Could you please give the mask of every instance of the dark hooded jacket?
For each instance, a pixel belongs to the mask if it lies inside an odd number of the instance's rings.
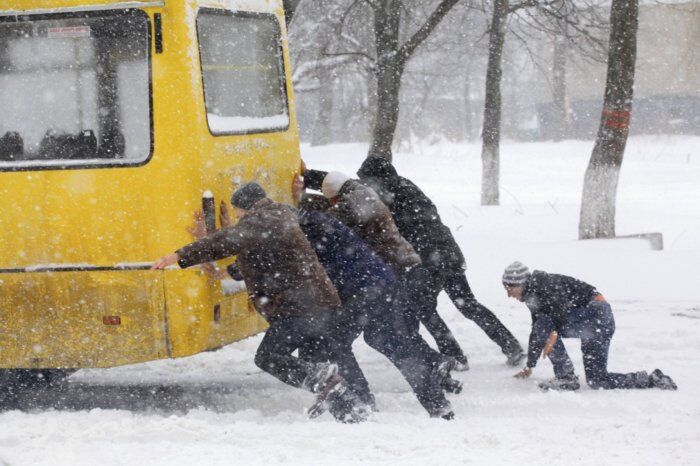
[[[180,255],[179,265],[183,268],[236,255],[239,269],[258,311],[269,320],[288,315],[304,315],[341,306],[339,296],[300,227],[297,214],[288,206],[265,199],[259,201],[233,226],[222,229],[207,237],[189,244],[176,252]]]
[[[425,267],[449,270],[462,270],[465,266],[465,259],[450,230],[442,222],[435,205],[413,182],[399,175],[389,160],[379,157],[369,157],[364,162],[357,173],[363,183],[373,188],[388,207],[401,234],[414,248],[421,258]]]
[[[584,282],[568,276],[548,273],[542,271],[534,270],[524,285],[523,301],[531,312],[533,327],[530,337],[528,353],[528,367],[534,367],[545,343],[547,332],[552,330],[561,331],[568,321],[568,311],[586,307],[594,300],[599,293],[596,288]],[[551,317],[552,328],[547,328],[545,333],[537,335],[534,329],[535,322],[544,317]]]

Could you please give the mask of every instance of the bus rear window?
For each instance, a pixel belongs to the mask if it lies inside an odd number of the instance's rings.
[[[207,119],[210,131],[215,135],[256,133],[286,130],[289,124],[280,28],[276,17],[270,14],[236,13],[223,10],[203,9],[198,14],[197,25]]]
[[[141,10],[89,14],[27,16],[15,18],[0,18],[0,148],[0,169],[18,167],[55,167],[141,163],[150,156],[151,146],[149,55],[149,23],[147,15]]]

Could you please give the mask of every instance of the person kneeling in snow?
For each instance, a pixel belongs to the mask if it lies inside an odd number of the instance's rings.
[[[329,340],[329,360],[341,366],[358,366],[351,351],[334,343],[333,330],[339,315],[340,298],[300,228],[297,215],[287,206],[268,199],[262,187],[255,183],[248,183],[234,192],[231,200],[239,220],[237,224],[220,230],[156,261],[151,269],[163,269],[176,263],[182,268],[210,262],[236,255],[241,274],[258,311],[270,324],[256,353],[255,362],[257,366],[287,384],[319,394],[314,410],[327,401],[331,406],[331,411],[340,421],[353,422],[364,420],[367,413],[357,398],[347,387],[347,383],[338,373],[338,365],[325,363],[312,364],[291,355],[305,341],[312,338]]]
[[[532,330],[530,335],[527,364],[515,377],[528,378],[540,354],[551,359],[556,378],[538,385],[544,390],[577,390],[580,384],[574,372],[573,365],[560,338],[580,338],[586,381],[591,388],[611,389],[654,388],[676,390],[677,386],[670,377],[656,368],[650,375],[643,371],[624,374],[608,372],[607,365],[610,342],[615,330],[615,324],[611,306],[593,286],[568,276],[553,274],[535,270],[531,274],[527,267],[519,262],[515,262],[506,268],[502,280],[508,296],[525,303],[532,314]]]

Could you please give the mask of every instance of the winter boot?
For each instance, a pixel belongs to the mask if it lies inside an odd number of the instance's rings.
[[[434,409],[430,411],[430,417],[435,418],[441,418],[447,420],[452,420],[456,417],[454,413],[451,409],[451,405],[450,407],[449,402],[447,405]]]
[[[677,390],[677,386],[670,376],[666,375],[659,369],[655,369],[649,377],[649,386],[652,388],[658,388],[664,390]]]
[[[329,398],[334,391],[347,391],[347,386],[343,378],[336,373],[331,375],[326,381],[325,385],[319,390],[315,403],[308,409],[307,413],[310,418],[316,418],[325,412],[328,408],[330,404]]]
[[[450,377],[450,372],[455,369],[458,363],[454,357],[448,356],[443,356],[441,361],[435,366],[432,372],[435,379],[439,384],[442,384],[442,381]]]
[[[371,407],[361,402],[357,396],[348,388],[346,383],[342,377],[338,375],[334,375],[329,381],[327,386],[319,394],[316,401],[308,411],[309,418],[316,418],[328,410],[334,417],[338,421],[344,423],[356,423],[365,421],[371,415],[372,411]]]
[[[577,376],[572,374],[568,376],[559,378],[554,378],[544,382],[540,382],[538,385],[541,390],[546,391],[550,390],[563,391],[574,391],[580,389],[580,384]]]
[[[462,383],[452,378],[449,371],[455,370],[456,366],[459,364],[456,358],[447,356],[444,356],[442,360],[433,370],[432,376],[439,386],[448,393],[460,393],[462,389]]]
[[[515,367],[515,366],[519,366],[526,357],[525,353],[521,350],[512,353],[507,356],[507,360],[506,363],[507,365]]]
[[[308,374],[302,383],[302,387],[314,393],[318,393],[326,387],[328,381],[338,373],[338,367],[336,364],[326,363],[308,363],[309,367]]]
[[[448,374],[445,379],[442,380],[440,385],[443,390],[448,393],[452,393],[457,394],[461,393],[463,386],[462,382],[454,379]]]
[[[469,365],[468,360],[466,355],[462,354],[460,355],[455,357],[456,363],[454,369],[456,371],[461,372],[468,371],[469,369]]]
[[[370,405],[362,402],[355,393],[348,389],[344,381],[328,394],[326,401],[329,411],[337,421],[344,423],[359,423],[367,420],[372,413],[372,409]]]

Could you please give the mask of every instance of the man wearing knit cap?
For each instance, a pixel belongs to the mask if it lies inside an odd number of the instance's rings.
[[[507,357],[507,364],[514,366],[519,365],[525,356],[521,345],[494,313],[476,299],[467,279],[465,258],[450,230],[442,221],[437,208],[428,196],[412,181],[399,175],[392,163],[385,158],[373,155],[365,159],[357,173],[361,182],[373,188],[389,209],[395,223],[401,234],[412,246],[422,259],[422,264],[416,274],[423,274],[415,282],[412,299],[416,312],[412,317],[413,325],[417,327],[422,323],[434,338],[442,354],[456,358],[466,371],[468,367],[466,355],[448,327],[437,312],[438,296],[443,289],[460,313],[477,324]]]
[[[297,215],[291,207],[268,200],[263,188],[255,183],[248,183],[234,192],[231,201],[239,218],[238,223],[196,241],[156,261],[152,269],[162,269],[177,263],[182,269],[236,255],[239,269],[256,309],[270,324],[255,355],[256,365],[288,385],[308,390],[319,395],[317,406],[328,400],[331,405],[331,412],[342,422],[356,422],[366,419],[366,412],[340,375],[336,363],[342,367],[345,374],[362,374],[349,346],[338,344],[332,336],[341,302],[337,293],[300,228]],[[333,364],[305,362],[293,356],[293,352],[308,339],[329,340],[328,355]]]
[[[575,390],[579,388],[578,380],[574,373],[573,365],[560,338],[580,338],[586,381],[591,388],[604,389],[655,388],[673,390],[677,388],[673,380],[658,369],[649,374],[643,371],[623,374],[608,372],[607,365],[610,342],[615,330],[615,324],[611,307],[601,294],[593,286],[568,276],[536,271],[531,272],[523,263],[514,262],[505,269],[502,280],[508,296],[525,303],[531,312],[532,326],[529,342],[527,366],[515,376],[521,378],[529,377],[540,355],[551,358],[556,378],[539,384],[542,389]]]
[[[327,206],[315,199],[309,204],[310,196],[304,196],[303,184],[296,178],[293,192],[300,209],[300,225],[337,290],[343,303],[343,309],[353,321],[351,325],[355,330],[355,337],[362,333],[367,344],[387,357],[399,370],[409,384],[418,399],[431,416],[449,419],[453,416],[440,384],[434,383],[423,375],[431,373],[432,367],[414,346],[407,332],[403,329],[403,316],[400,309],[393,305],[397,281],[394,273],[365,243],[360,237],[341,221],[325,212]],[[326,195],[335,197],[347,179],[343,174],[335,185],[331,176],[324,185]],[[461,390],[461,383],[450,379],[449,389],[454,392]]]
[[[451,378],[450,373],[456,363],[454,359],[445,357],[431,347],[420,334],[418,327],[408,324],[407,316],[414,313],[410,308],[415,306],[407,291],[418,287],[417,282],[422,280],[419,266],[421,259],[410,244],[403,238],[396,225],[387,206],[383,203],[374,190],[339,172],[325,172],[307,169],[304,173],[305,187],[321,190],[329,201],[330,207],[327,211],[353,230],[392,270],[399,280],[397,291],[394,301],[394,311],[407,340],[412,346],[410,352],[421,354],[424,361],[433,368],[434,373],[422,378],[426,380],[433,379],[446,389],[451,390],[460,384]]]

